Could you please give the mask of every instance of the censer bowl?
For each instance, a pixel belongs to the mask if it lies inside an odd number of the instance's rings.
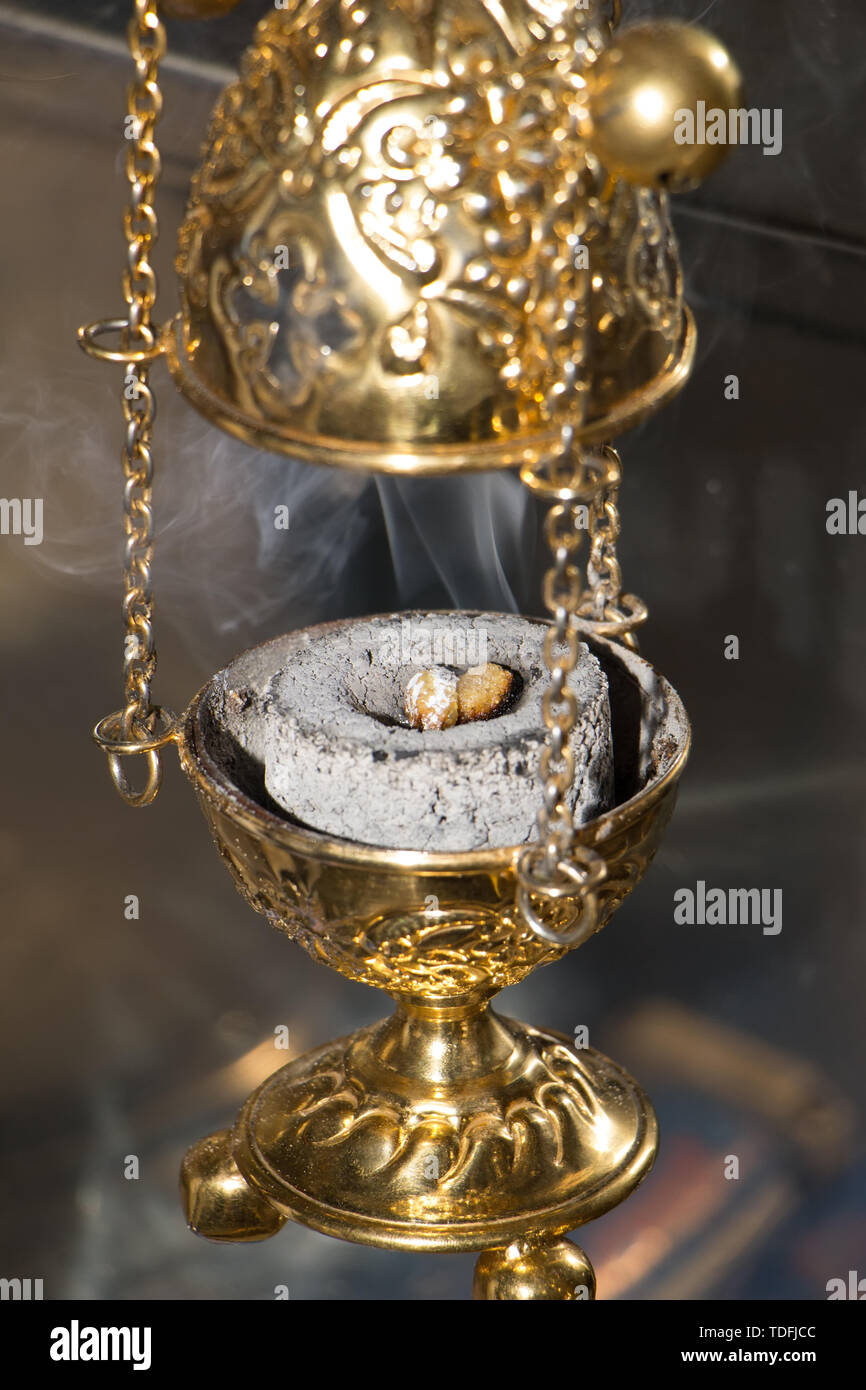
[[[195,696],[186,713],[180,756],[223,858],[247,901],[316,957],[350,978],[388,991],[443,1004],[467,996],[492,994],[565,953],[535,936],[515,911],[516,865],[524,846],[443,853],[379,849],[324,834],[297,823],[267,794],[263,766],[240,743],[238,720],[228,729],[222,710],[222,686],[215,677]],[[601,662],[609,681],[617,795],[615,808],[580,827],[577,839],[604,857],[608,875],[599,892],[599,930],[645,872],[673,810],[676,785],[688,754],[689,725],[676,692],[643,658],[585,630],[581,633]],[[255,650],[256,660],[271,652],[274,670],[279,668],[290,645],[307,634],[292,634]],[[249,659],[245,654],[229,670]]]
[[[377,849],[305,828],[268,798],[262,763],[243,746],[243,718],[226,718],[224,681],[215,676],[191,701],[180,738],[180,755],[219,850],[244,898],[312,955],[352,979],[384,989],[398,1002],[393,1016],[288,1063],[252,1094],[232,1128],[207,1137],[187,1153],[181,1177],[188,1222],[197,1233],[215,1240],[259,1240],[274,1234],[290,1217],[331,1235],[390,1248],[482,1251],[474,1292],[478,1298],[594,1298],[594,1274],[583,1252],[561,1236],[626,1198],[654,1162],[658,1131],[650,1102],[632,1079],[611,1060],[562,1036],[500,1017],[488,1006],[492,995],[565,952],[535,936],[515,910],[516,866],[523,846],[448,853]],[[689,752],[689,725],[678,695],[647,661],[585,628],[580,631],[608,676],[616,788],[614,808],[579,827],[579,841],[604,857],[608,875],[599,893],[599,929],[648,868],[673,809],[677,782]],[[238,657],[230,672],[253,660],[280,669],[298,633]]]

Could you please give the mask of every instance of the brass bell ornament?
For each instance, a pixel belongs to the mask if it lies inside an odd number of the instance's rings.
[[[160,64],[166,45],[160,12],[203,21],[230,11],[233,0],[134,0],[129,39],[133,63],[124,316],[82,328],[79,341],[93,357],[124,364],[125,589],[124,705],[94,730],[119,793],[133,806],[155,799],[165,750],[172,743],[242,896],[318,960],[392,995],[394,1016],[288,1063],[251,1096],[234,1125],[192,1146],[183,1164],[182,1190],[188,1224],[214,1241],[264,1240],[292,1218],[328,1234],[393,1249],[478,1251],[477,1299],[582,1299],[596,1296],[592,1265],[565,1234],[624,1200],[651,1168],[658,1133],[650,1101],[627,1073],[591,1047],[496,1015],[492,995],[585,941],[605,924],[648,866],[670,817],[689,746],[689,724],[676,692],[636,650],[646,607],[623,587],[616,551],[621,460],[611,440],[669,400],[688,379],[696,347],[666,195],[696,183],[726,150],[686,139],[689,115],[740,104],[740,74],[721,44],[696,26],[656,21],[620,30],[618,0],[364,0],[270,5],[213,115],[177,242],[180,310],[162,326],[153,321]],[[279,636],[217,672],[179,717],[153,703],[153,370],[162,357],[182,395],[213,423],[254,447],[342,469],[417,476],[511,468],[544,504],[551,565],[543,586],[549,621],[494,614],[382,615]],[[393,641],[407,621],[435,626],[451,654],[422,663],[433,722],[408,724],[393,694],[413,673]],[[338,820],[367,787],[370,803],[395,807],[392,837]],[[411,801],[426,767],[443,770],[431,829]],[[489,639],[487,667],[452,643]],[[329,661],[344,674],[331,704],[321,693]],[[484,672],[490,667],[499,699],[484,706]],[[452,711],[436,724],[437,679]],[[528,790],[533,816],[512,833]]]
[[[721,45],[684,25],[641,25],[610,47],[602,6],[516,6],[507,25],[483,7],[469,19],[455,6],[430,7],[421,25],[412,6],[346,8],[337,3],[308,11],[276,10],[262,22],[236,82],[218,103],[181,234],[178,263],[184,307],[167,352],[176,384],[207,417],[251,443],[320,462],[411,473],[514,466],[528,450],[549,451],[565,421],[588,443],[609,438],[659,405],[681,384],[693,356],[693,328],[682,302],[677,254],[660,185],[700,175],[720,148],[676,145],[673,113],[704,97],[735,100],[736,70],[720,66]]]

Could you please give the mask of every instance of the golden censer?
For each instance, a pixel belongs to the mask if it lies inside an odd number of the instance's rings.
[[[312,954],[350,978],[385,989],[398,1006],[390,1018],[288,1063],[251,1095],[233,1126],[193,1145],[182,1164],[182,1193],[190,1226],[214,1241],[264,1240],[291,1218],[334,1236],[390,1248],[479,1252],[474,1295],[485,1300],[594,1298],[593,1267],[565,1234],[623,1201],[648,1172],[657,1150],[656,1118],[644,1093],[613,1061],[564,1037],[497,1016],[491,997],[599,931],[648,867],[670,816],[689,745],[689,725],[677,694],[636,650],[646,607],[623,587],[616,552],[621,461],[610,440],[669,399],[688,378],[696,346],[667,209],[667,192],[694,185],[723,155],[724,147],[680,143],[682,112],[739,105],[740,76],[724,49],[700,28],[661,21],[618,30],[619,4],[597,0],[294,0],[265,12],[235,80],[219,98],[179,236],[180,312],[159,327],[154,321],[159,64],[166,47],[160,12],[202,20],[231,10],[233,0],[136,0],[128,34],[132,58],[124,316],[82,328],[79,342],[94,357],[123,364],[125,568],[124,706],[95,728],[117,789],[129,805],[147,805],[159,790],[163,749],[174,742],[220,851],[245,899]],[[270,798],[243,692],[255,673],[275,672],[325,629],[289,634],[240,657],[199,692],[181,718],[153,703],[153,365],[163,357],[179,390],[209,419],[249,444],[320,464],[410,476],[511,468],[548,507],[544,531],[553,557],[543,588],[550,618],[539,627],[545,682],[537,824],[529,843],[457,850],[382,848],[307,826]],[[568,805],[576,769],[570,738],[581,715],[571,678],[586,645],[602,667],[609,695],[614,791],[609,808],[579,824]]]

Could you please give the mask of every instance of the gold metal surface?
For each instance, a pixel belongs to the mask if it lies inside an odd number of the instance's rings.
[[[390,1247],[445,1250],[506,1248],[514,1240],[532,1238],[541,1252],[516,1270],[498,1256],[481,1282],[490,1297],[506,1297],[518,1276],[541,1297],[592,1296],[560,1292],[571,1266],[556,1239],[625,1198],[651,1167],[657,1140],[653,1111],[639,1087],[612,1062],[590,1049],[578,1050],[566,1039],[498,1017],[488,1007],[493,993],[564,954],[565,946],[541,940],[515,909],[515,892],[522,847],[447,854],[376,849],[306,829],[247,795],[216,748],[208,686],[187,709],[179,752],[218,847],[244,898],[317,958],[354,980],[383,988],[399,1001],[394,1017],[308,1054],[278,1071],[251,1096],[235,1125],[220,1168],[209,1170],[213,1202],[199,1201],[195,1229],[216,1239],[231,1239],[234,1217],[219,1195],[236,1171],[276,1212],[343,1238]],[[576,841],[604,862],[595,927],[600,928],[646,870],[672,811],[678,779],[688,754],[688,727],[675,693],[638,656],[601,640],[595,647],[641,685],[645,702],[660,692],[673,719],[647,783],[613,810],[576,830]],[[193,1153],[186,1162],[186,1193],[200,1166]]]
[[[488,1250],[478,1261],[473,1289],[473,1299],[496,1301],[557,1300],[564,1301],[580,1301],[595,1298],[595,1274],[585,1254],[574,1243],[564,1240],[537,1242],[523,1239],[514,1241],[506,1248]]]
[[[540,431],[528,439],[519,436],[428,446],[422,442],[380,445],[352,439],[326,439],[300,432],[289,434],[286,426],[268,417],[248,415],[198,375],[187,348],[185,320],[179,316],[163,343],[167,363],[177,386],[201,414],[226,432],[254,448],[287,454],[311,463],[338,466],[351,471],[389,475],[439,476],[456,472],[471,473],[509,468],[536,467],[557,450],[561,436],[559,428]],[[577,442],[586,447],[598,444],[635,426],[676,397],[692,373],[698,334],[692,313],[684,304],[680,331],[669,359],[650,382],[628,389],[599,416],[586,419],[575,431]]]
[[[565,1037],[523,1027],[482,1007],[440,1010],[403,1002],[394,1017],[307,1055],[276,1073],[249,1098],[235,1125],[232,1157],[252,1188],[282,1213],[328,1234],[383,1247],[449,1251],[486,1249],[526,1235],[556,1236],[600,1215],[628,1195],[650,1168],[657,1148],[657,1128],[650,1104],[632,1079],[593,1049],[577,1052]]]
[[[622,465],[618,451],[608,444],[601,452],[605,471],[603,481],[592,500],[589,522],[590,550],[586,573],[587,587],[576,612],[596,635],[613,637],[637,651],[636,629],[648,618],[648,608],[636,595],[622,592],[622,574],[617,555],[617,544],[621,527],[618,506],[619,487],[622,477]]]
[[[232,1159],[230,1132],[222,1131],[206,1137],[189,1150],[182,1166],[180,1184],[188,1223],[193,1230],[209,1239],[220,1240],[220,1230],[231,1231],[230,1239],[235,1244],[266,1239],[278,1232],[287,1220],[270,1203],[262,1199],[250,1188]]]
[[[677,141],[677,128],[683,112],[691,112],[698,129],[698,104],[703,102],[705,110],[721,109],[725,114],[742,106],[743,80],[729,53],[715,37],[698,26],[676,21],[651,21],[626,29],[600,56],[587,75],[588,114],[584,131],[595,153],[611,174],[638,184],[678,191],[695,185],[715,169],[728,153],[727,145]]]
[[[243,897],[311,954],[353,980],[399,994],[447,1004],[470,997],[485,998],[562,955],[564,949],[538,939],[515,912],[515,895],[521,847],[444,853],[378,849],[307,829],[254,800],[230,776],[212,749],[210,686],[204,686],[187,709],[179,744],[180,763],[194,788],[217,845]],[[608,873],[598,889],[598,931],[646,871],[673,811],[675,788],[689,752],[688,725],[678,697],[646,661],[610,642],[592,638],[595,649],[641,673],[678,714],[660,769],[637,794],[575,830],[575,842],[602,856]],[[427,911],[431,896],[439,906]],[[561,908],[566,923],[571,909]]]
[[[250,443],[319,462],[380,471],[420,473],[519,465],[558,446],[559,428],[567,422],[579,442],[606,439],[651,411],[683,383],[693,357],[693,330],[683,306],[679,262],[663,194],[612,179],[581,133],[588,118],[586,82],[610,41],[610,6],[594,0],[581,7],[522,0],[505,11],[488,0],[471,10],[399,0],[351,9],[331,0],[292,5],[264,17],[235,81],[218,102],[180,236],[178,259],[183,308],[167,357],[177,384],[207,417]]]
[[[608,873],[604,859],[588,846],[575,844],[575,825],[566,800],[574,782],[575,765],[568,741],[578,716],[577,698],[568,684],[579,654],[578,613],[589,619],[596,635],[600,628],[635,650],[634,627],[648,615],[645,606],[633,595],[621,596],[622,580],[616,550],[620,527],[617,499],[622,470],[618,453],[608,444],[595,459],[575,447],[572,427],[564,426],[558,458],[550,459],[542,470],[524,467],[520,475],[526,486],[551,500],[543,531],[554,562],[544,577],[543,597],[552,618],[544,643],[544,660],[551,678],[541,705],[547,736],[540,760],[540,776],[544,789],[537,818],[538,840],[523,852],[518,865],[517,910],[540,939],[569,947],[579,945],[595,931],[598,908],[597,891]],[[592,548],[586,569],[590,588],[586,595],[576,559],[583,538],[585,502],[590,502]],[[533,904],[533,897],[547,903],[564,901],[573,905],[572,920],[552,926]]]
[[[158,793],[162,780],[161,746],[175,737],[176,716],[153,705],[150,687],[156,670],[151,579],[154,522],[152,508],[153,461],[152,442],[155,402],[149,379],[149,365],[163,351],[162,336],[151,320],[158,287],[150,256],[159,231],[154,201],[161,165],[154,132],[163,107],[158,68],[166,47],[165,31],[157,12],[156,0],[136,0],[127,36],[136,74],[128,92],[129,141],[125,166],[131,199],[124,218],[128,265],[123,278],[127,317],[106,320],[79,329],[78,342],[92,357],[127,365],[120,398],[126,427],[122,459],[124,482],[124,708],[102,719],[94,731],[94,739],[106,754],[115,789],[130,806],[150,805]],[[120,760],[130,756],[145,757],[147,773],[144,785],[134,789]],[[108,331],[120,334],[120,347],[108,349],[101,341]]]
[[[574,782],[575,759],[568,741],[578,719],[577,697],[567,682],[579,659],[580,640],[574,620],[582,593],[582,577],[575,561],[583,536],[580,505],[571,500],[552,501],[544,523],[545,539],[554,561],[543,581],[544,602],[553,619],[544,639],[543,653],[550,680],[542,700],[542,712],[547,735],[540,759],[540,778],[544,790],[537,816],[537,841],[523,852],[517,866],[518,885],[516,904],[521,917],[540,940],[574,947],[594,933],[598,912],[597,891],[607,875],[605,860],[588,846],[575,846],[575,825],[566,800]],[[591,470],[575,447],[571,427],[563,427],[560,454],[552,469],[558,482],[566,482],[572,494],[585,486]],[[532,903],[534,898],[549,904],[572,904],[575,916],[566,924],[551,925]],[[596,491],[601,483],[596,475]]]
[[[140,364],[153,362],[165,353],[165,344],[161,335],[148,324],[140,323],[136,334],[131,333],[128,318],[111,318],[80,327],[77,334],[79,345],[90,356],[97,360],[115,363]],[[111,334],[120,335],[121,343],[120,347],[109,347],[102,341]],[[140,345],[136,347],[136,338]]]

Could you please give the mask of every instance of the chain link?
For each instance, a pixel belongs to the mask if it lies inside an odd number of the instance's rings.
[[[622,583],[621,569],[617,558],[616,545],[620,532],[620,519],[617,505],[621,468],[618,454],[610,447],[603,450],[610,463],[605,488],[598,493],[590,513],[590,552],[587,564],[587,582],[591,592],[591,616],[597,620],[603,619],[608,606],[617,604],[621,593]]]
[[[575,620],[579,617],[598,635],[611,637],[636,650],[634,628],[647,618],[646,607],[636,596],[622,593],[622,576],[616,550],[621,526],[617,498],[623,470],[618,452],[609,444],[592,454],[577,451],[570,426],[562,430],[560,450],[553,458],[525,465],[520,476],[528,488],[551,504],[543,528],[554,561],[544,578],[543,597],[553,620],[544,640],[544,658],[551,678],[541,704],[548,738],[539,763],[544,790],[537,818],[538,841],[522,855],[518,865],[517,905],[522,916],[537,936],[561,947],[577,945],[595,930],[598,919],[597,891],[607,874],[603,858],[590,848],[576,843],[573,819],[566,800],[574,778],[574,757],[567,743],[578,717],[577,701],[566,680],[577,663],[579,638]],[[562,899],[573,901],[567,927],[544,920],[533,907],[533,898],[553,904]],[[587,588],[585,592],[576,559],[584,528],[589,530],[590,548],[586,569]]]
[[[153,550],[153,522],[152,499],[153,469],[152,444],[155,404],[147,364],[128,364],[121,401],[127,429],[122,456],[124,479],[124,585],[123,614],[125,626],[123,673],[125,704],[122,731],[125,737],[151,734],[153,726],[151,684],[157,666],[153,634],[153,603],[151,577]],[[123,220],[127,243],[127,266],[122,280],[128,312],[128,330],[134,336],[152,331],[152,315],[157,293],[156,277],[150,258],[159,231],[153,201],[162,163],[155,142],[155,130],[162,108],[162,96],[158,81],[159,64],[166,47],[165,30],[158,16],[156,0],[135,0],[135,14],[128,28],[129,46],[137,74],[128,89],[128,122],[131,127],[125,170],[130,187],[130,201]]]
[[[579,661],[579,636],[575,622],[584,589],[576,558],[583,538],[585,511],[581,498],[593,498],[601,484],[588,459],[575,449],[571,426],[562,429],[560,450],[543,471],[524,469],[523,481],[538,493],[552,499],[543,530],[554,561],[544,578],[543,598],[553,620],[545,636],[543,653],[550,680],[541,704],[548,737],[539,762],[543,786],[542,803],[537,816],[537,842],[521,856],[518,866],[517,906],[531,929],[541,938],[562,947],[576,945],[594,930],[597,919],[596,890],[607,874],[603,859],[592,850],[576,844],[573,817],[566,800],[575,776],[574,754],[568,742],[579,715],[577,699],[567,680]],[[560,899],[577,900],[578,906],[567,929],[544,921],[533,907],[533,895],[553,904]]]
[[[153,467],[152,443],[156,401],[149,380],[151,351],[160,336],[151,319],[157,293],[157,281],[150,257],[159,232],[154,199],[162,165],[155,141],[155,129],[163,107],[158,65],[166,50],[166,35],[154,0],[135,0],[133,17],[128,27],[128,42],[136,73],[128,88],[126,132],[128,142],[125,166],[131,196],[123,218],[128,255],[123,276],[123,293],[127,308],[126,320],[112,321],[121,331],[120,350],[107,357],[127,363],[121,398],[126,429],[122,453],[124,534],[123,596],[124,646],[123,663],[124,709],[103,719],[94,732],[97,741],[108,755],[111,774],[118,792],[131,805],[149,804],[158,793],[162,773],[159,749],[174,736],[175,716],[153,705],[151,691],[157,661],[153,633],[152,563],[154,526],[152,503]],[[133,790],[123,772],[120,757],[140,753],[147,758],[148,776],[143,789]],[[103,326],[97,324],[79,335],[85,348]]]
[[[578,616],[590,623],[598,634],[614,637],[633,650],[638,650],[634,629],[647,619],[647,610],[642,601],[633,594],[622,595],[622,575],[617,553],[617,544],[621,527],[618,505],[618,496],[622,475],[621,459],[616,449],[605,444],[600,451],[600,461],[603,470],[602,483],[590,505],[589,516],[590,550],[586,572],[588,590],[577,609]]]

